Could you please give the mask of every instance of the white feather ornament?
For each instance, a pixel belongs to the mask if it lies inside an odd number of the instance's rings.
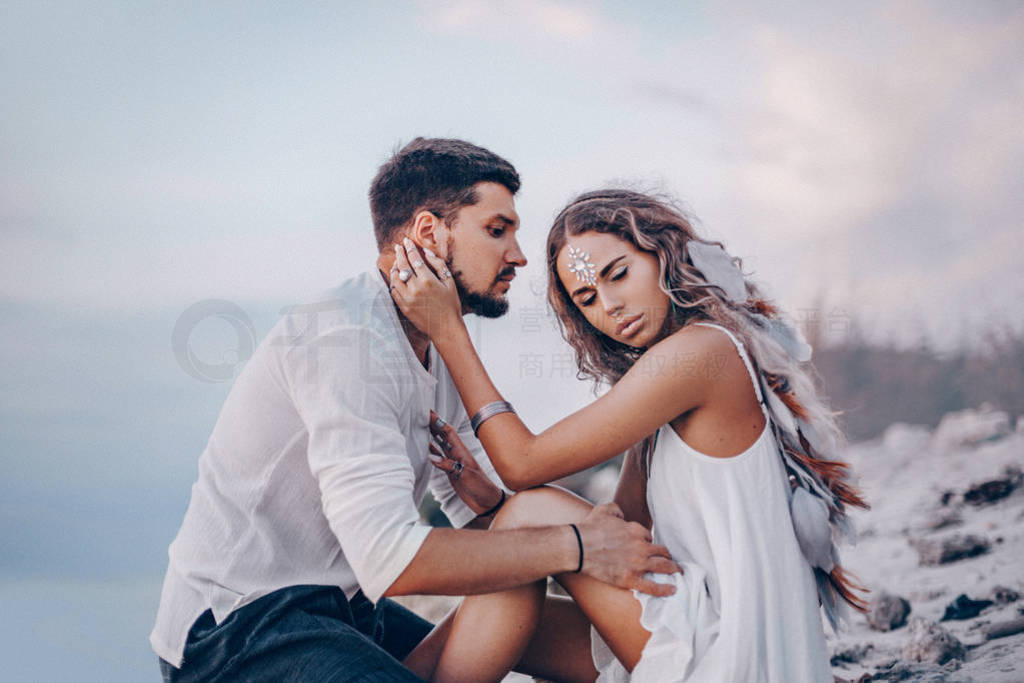
[[[742,273],[731,257],[721,246],[710,244],[691,239],[686,246],[690,260],[694,267],[700,271],[708,283],[722,289],[727,299],[734,303],[744,303],[748,297],[745,283]]]
[[[799,429],[818,457],[828,459],[834,458],[837,447],[836,440],[832,434],[827,433],[823,436],[815,426],[801,419],[797,418],[797,424]]]
[[[792,414],[789,409],[768,385],[762,374],[761,381],[762,392],[764,396],[772,418],[776,425],[785,432],[792,435],[796,435],[797,431],[796,423]]]
[[[796,487],[790,505],[792,520],[796,537],[804,556],[812,566],[820,568],[826,572],[830,572],[834,566],[832,537],[828,508],[822,500],[801,487]]]
[[[784,349],[791,358],[798,362],[808,362],[812,356],[812,347],[806,342],[798,328],[782,318],[777,317],[770,320],[767,330],[770,337]]]

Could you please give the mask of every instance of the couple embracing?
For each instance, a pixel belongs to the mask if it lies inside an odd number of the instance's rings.
[[[719,244],[700,238],[683,214],[661,198],[610,188],[582,194],[562,210],[550,230],[546,251],[549,299],[583,376],[611,387],[600,398],[538,434],[531,432],[489,379],[466,331],[463,315],[501,316],[516,269],[525,265],[514,198],[521,182],[512,164],[483,148],[458,140],[417,138],[382,165],[369,192],[379,256],[375,267],[283,317],[237,377],[203,453],[185,520],[169,551],[170,560],[152,639],[165,680],[498,681],[512,670],[555,681],[832,681],[821,616],[836,624],[846,604],[862,610],[863,598],[840,566],[836,543],[849,532],[848,509],[866,506],[837,456],[842,436],[805,369],[811,350]],[[614,458],[626,452],[614,503],[597,506],[547,483]],[[387,598],[411,594],[466,595],[460,606],[435,626]],[[416,508],[429,488],[454,528],[422,525]],[[560,583],[572,599],[546,595],[548,576]]]

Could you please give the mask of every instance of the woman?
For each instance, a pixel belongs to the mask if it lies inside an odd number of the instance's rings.
[[[834,625],[843,602],[863,611],[864,603],[840,567],[834,541],[847,530],[846,506],[867,507],[857,491],[846,482],[846,465],[835,458],[840,432],[800,364],[810,359],[810,349],[744,275],[720,245],[700,239],[682,213],[654,197],[615,188],[587,193],[574,200],[557,217],[548,237],[549,300],[576,355],[580,374],[612,386],[601,398],[537,435],[532,434],[501,399],[476,356],[462,320],[457,294],[449,278],[438,280],[414,250],[399,250],[396,268],[412,271],[408,281],[392,277],[394,298],[406,317],[428,334],[447,364],[469,414],[477,414],[478,436],[502,479],[514,490],[528,489],[598,464],[628,450],[615,499],[627,518],[649,526],[657,543],[665,544],[685,572],[657,577],[675,584],[675,595],[660,598],[623,590],[577,575],[556,576],[594,628],[593,653],[600,680],[695,681],[832,681],[818,603]],[[527,646],[530,629],[503,627],[501,606],[536,603],[540,588],[528,587],[496,596],[471,597],[425,649],[423,674],[472,678],[480,652],[471,643],[488,642],[488,660],[512,662]],[[516,494],[498,516],[498,525],[570,523],[586,515],[589,505],[565,492],[547,488]],[[590,645],[577,618],[550,610],[562,627],[559,650],[566,656]],[[434,426],[445,451],[436,465],[450,472],[465,454],[450,429]],[[445,272],[445,263],[428,251],[425,258],[435,272]],[[551,630],[546,607],[537,636]],[[593,670],[577,670],[579,678],[593,677]]]

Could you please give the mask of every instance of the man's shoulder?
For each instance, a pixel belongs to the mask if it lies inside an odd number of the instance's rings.
[[[286,306],[282,311],[282,325],[291,330],[304,330],[322,334],[325,330],[344,328],[355,330],[364,329],[390,338],[395,327],[393,304],[376,268],[349,278],[331,288],[307,297],[304,302]]]

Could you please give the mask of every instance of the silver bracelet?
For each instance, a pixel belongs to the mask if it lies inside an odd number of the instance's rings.
[[[515,413],[514,409],[510,403],[506,401],[495,401],[484,406],[471,417],[471,426],[476,436],[480,427],[484,421],[496,415],[507,412]]]

